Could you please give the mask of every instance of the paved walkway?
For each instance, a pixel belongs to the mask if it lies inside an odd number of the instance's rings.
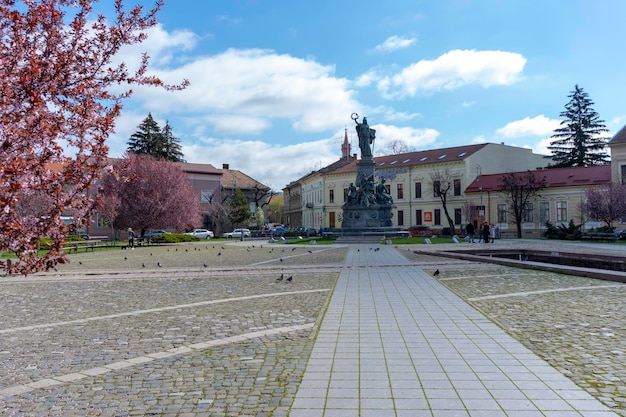
[[[326,312],[306,371],[289,417],[402,416],[473,416],[488,417],[503,416],[605,417],[617,415],[519,343],[419,268],[412,265],[393,248],[382,246],[353,245]]]

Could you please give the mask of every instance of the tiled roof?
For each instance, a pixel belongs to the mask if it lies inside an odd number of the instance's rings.
[[[377,169],[424,165],[435,163],[439,163],[461,161],[488,145],[487,143],[429,150],[391,155],[379,156],[373,158]],[[352,162],[337,169],[326,172],[329,173],[338,174],[352,172],[356,172],[356,161]]]
[[[196,173],[207,174],[222,175],[222,171],[209,164],[185,163],[175,163],[186,173]]]
[[[626,124],[625,126],[621,128],[621,129],[609,142],[609,144],[626,144]]]
[[[222,175],[221,184],[223,188],[254,188],[256,187],[269,189],[270,187],[267,186],[238,170],[230,169],[221,169]]]
[[[550,188],[574,186],[585,186],[609,184],[611,181],[611,165],[600,165],[598,166],[561,168],[553,169],[542,169],[530,171],[534,174],[537,179],[545,178],[546,182],[546,188]],[[471,183],[464,192],[480,192],[481,186],[483,191],[497,191],[502,187],[501,180],[506,173],[482,175]],[[523,171],[519,174],[522,174],[529,171]]]

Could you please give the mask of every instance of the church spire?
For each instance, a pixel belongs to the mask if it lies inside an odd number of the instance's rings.
[[[344,141],[341,147],[342,153],[342,159],[349,160],[349,159],[351,155],[351,145],[348,141],[347,126],[345,129]]]

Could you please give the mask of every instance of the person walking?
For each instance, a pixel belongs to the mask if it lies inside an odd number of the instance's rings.
[[[129,227],[128,230],[128,246],[130,249],[134,249],[134,242],[135,234],[132,228]]]
[[[490,242],[493,243],[495,243],[495,240],[496,230],[493,224],[490,225],[489,234]]]
[[[466,229],[466,233],[468,237],[468,243],[475,243],[474,238],[475,232],[475,228],[472,222],[471,222],[467,224]]]
[[[489,225],[486,221],[483,226],[483,235],[484,243],[489,243],[490,230]]]

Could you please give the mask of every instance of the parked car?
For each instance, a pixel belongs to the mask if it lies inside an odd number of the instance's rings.
[[[251,237],[251,231],[248,229],[236,229],[231,232],[225,233],[222,234],[221,237],[228,238],[241,238],[242,234],[242,232],[244,237]]]
[[[212,231],[205,229],[195,229],[192,231],[184,234],[196,236],[203,239],[209,239],[214,237],[214,233]]]
[[[148,232],[143,236],[146,239],[151,239],[157,236],[158,235],[165,234],[169,234],[169,232],[162,230],[152,230]]]
[[[615,233],[615,237],[620,240],[626,240],[626,230],[616,230]]]

